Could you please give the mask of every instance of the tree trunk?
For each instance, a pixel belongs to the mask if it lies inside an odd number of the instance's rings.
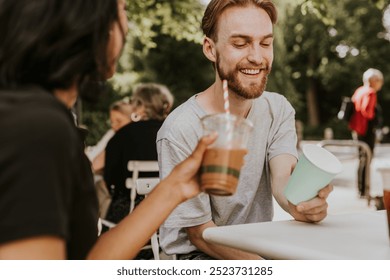
[[[307,78],[308,79],[308,83],[306,93],[307,106],[308,120],[309,126],[316,127],[320,125],[318,105],[317,92],[316,82],[314,76],[315,69],[317,69],[316,60],[317,55],[315,51],[311,50],[309,57],[308,66],[308,73],[310,73]]]
[[[314,78],[310,77],[308,80],[308,85],[306,93],[308,120],[309,126],[315,127],[319,126],[320,122],[319,117],[318,103],[317,96],[316,82],[315,82]]]

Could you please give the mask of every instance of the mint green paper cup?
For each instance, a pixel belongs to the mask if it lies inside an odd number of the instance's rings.
[[[342,164],[331,152],[319,146],[311,144],[305,144],[302,149],[302,153],[299,158],[298,162],[288,182],[284,193],[286,197],[292,204],[296,205],[301,202],[309,200],[317,196],[319,190],[321,189],[331,182],[334,177],[342,171]]]

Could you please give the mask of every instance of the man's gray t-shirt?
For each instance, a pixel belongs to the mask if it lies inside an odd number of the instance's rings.
[[[254,100],[252,107],[247,117],[254,125],[249,141],[247,154],[245,158],[245,163],[241,171],[239,182],[236,193],[231,196],[214,196],[203,193],[179,205],[160,228],[160,244],[166,254],[185,254],[198,249],[189,240],[184,228],[203,224],[212,220],[218,226],[268,221],[272,220],[273,214],[272,193],[271,188],[268,161],[279,154],[290,154],[297,157],[295,123],[295,111],[285,97],[276,93],[264,92],[261,97]],[[161,178],[166,177],[176,165],[189,156],[195,148],[199,140],[204,135],[200,120],[206,113],[193,96],[187,101],[173,111],[166,119],[157,136],[157,147]]]

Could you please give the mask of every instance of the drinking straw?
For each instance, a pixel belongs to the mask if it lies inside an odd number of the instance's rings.
[[[223,80],[223,88],[224,102],[224,106],[225,112],[226,114],[230,114],[229,101],[228,89],[228,85],[227,80]]]
[[[227,128],[226,126],[227,136],[228,142],[231,142],[233,135],[233,130],[230,124],[229,118],[230,114],[229,98],[228,89],[228,85],[227,80],[223,80],[223,87],[224,103],[224,107],[226,115],[227,121]]]

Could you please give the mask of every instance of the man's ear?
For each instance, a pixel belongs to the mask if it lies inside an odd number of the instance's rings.
[[[216,53],[215,44],[213,40],[208,37],[205,37],[203,41],[203,52],[206,57],[212,62],[216,62]]]

